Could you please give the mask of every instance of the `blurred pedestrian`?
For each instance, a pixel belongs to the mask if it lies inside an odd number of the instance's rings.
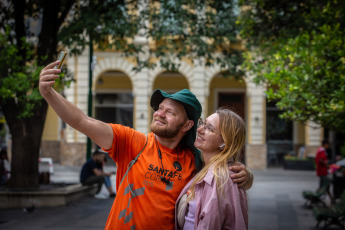
[[[325,181],[329,179],[327,178],[328,174],[328,171],[329,165],[328,165],[327,148],[329,148],[329,143],[327,140],[323,140],[322,145],[322,146],[317,149],[317,151],[315,159],[316,169],[316,173],[319,178],[319,190],[325,182]]]
[[[329,147],[329,143],[327,140],[323,140],[322,145],[322,146],[318,148],[315,159],[316,169],[316,173],[319,178],[319,186],[318,190],[319,190],[324,186],[325,186],[330,183],[329,182],[328,174],[328,170],[330,166],[328,162],[327,150]],[[334,197],[331,193],[330,191],[330,187],[328,185],[327,189],[327,193],[330,199],[332,204],[336,203],[335,202]]]
[[[98,166],[99,170],[105,174],[104,179],[105,179],[104,183],[109,192],[109,196],[112,198],[116,196],[115,192],[113,192],[111,180],[110,179],[111,175],[115,175],[117,173],[113,171],[111,172],[105,173],[104,168],[105,164],[106,164],[107,160],[106,154],[105,153],[103,159],[102,163],[99,163]],[[98,151],[102,151],[101,149]]]
[[[8,162],[7,150],[6,148],[2,148],[0,152],[0,185],[4,185],[7,184],[7,183],[10,178],[11,167],[9,161]]]
[[[116,196],[112,188],[111,182],[110,181],[110,177],[113,173],[114,172],[110,172],[108,173],[104,172],[103,167],[105,154],[104,153],[101,149],[97,149],[97,150],[93,152],[92,156],[83,166],[80,175],[80,182],[84,185],[90,185],[97,184],[98,188],[95,197],[98,198],[106,198],[100,194],[100,193],[103,183],[106,187],[109,193],[109,197],[112,198]]]

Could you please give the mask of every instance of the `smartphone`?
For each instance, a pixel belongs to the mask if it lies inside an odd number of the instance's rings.
[[[58,59],[56,60],[60,60],[60,63],[53,68],[55,69],[60,69],[64,60],[67,55],[67,52],[65,51],[61,51],[59,54]]]

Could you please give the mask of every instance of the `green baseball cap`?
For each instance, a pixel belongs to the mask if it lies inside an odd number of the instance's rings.
[[[160,104],[164,99],[169,98],[174,100],[182,104],[186,111],[187,115],[189,119],[194,121],[194,125],[186,134],[180,142],[193,150],[195,154],[195,159],[196,169],[199,171],[202,167],[203,163],[202,162],[200,150],[195,147],[194,144],[196,138],[196,134],[198,119],[200,118],[202,110],[201,104],[194,94],[187,89],[184,89],[176,93],[172,94],[167,93],[159,89],[154,91],[151,97],[150,106],[155,110],[157,110]]]

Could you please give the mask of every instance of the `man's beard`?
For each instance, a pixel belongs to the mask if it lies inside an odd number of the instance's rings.
[[[151,124],[151,131],[158,136],[164,138],[172,138],[176,137],[183,125],[183,123],[182,123],[175,128],[170,128],[172,129],[165,128],[167,127],[162,128],[154,124],[154,119],[153,122]]]

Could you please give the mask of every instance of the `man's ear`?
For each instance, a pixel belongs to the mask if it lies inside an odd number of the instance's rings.
[[[187,132],[193,127],[194,123],[194,121],[193,120],[189,120],[187,121],[186,121],[182,129],[183,131]]]

